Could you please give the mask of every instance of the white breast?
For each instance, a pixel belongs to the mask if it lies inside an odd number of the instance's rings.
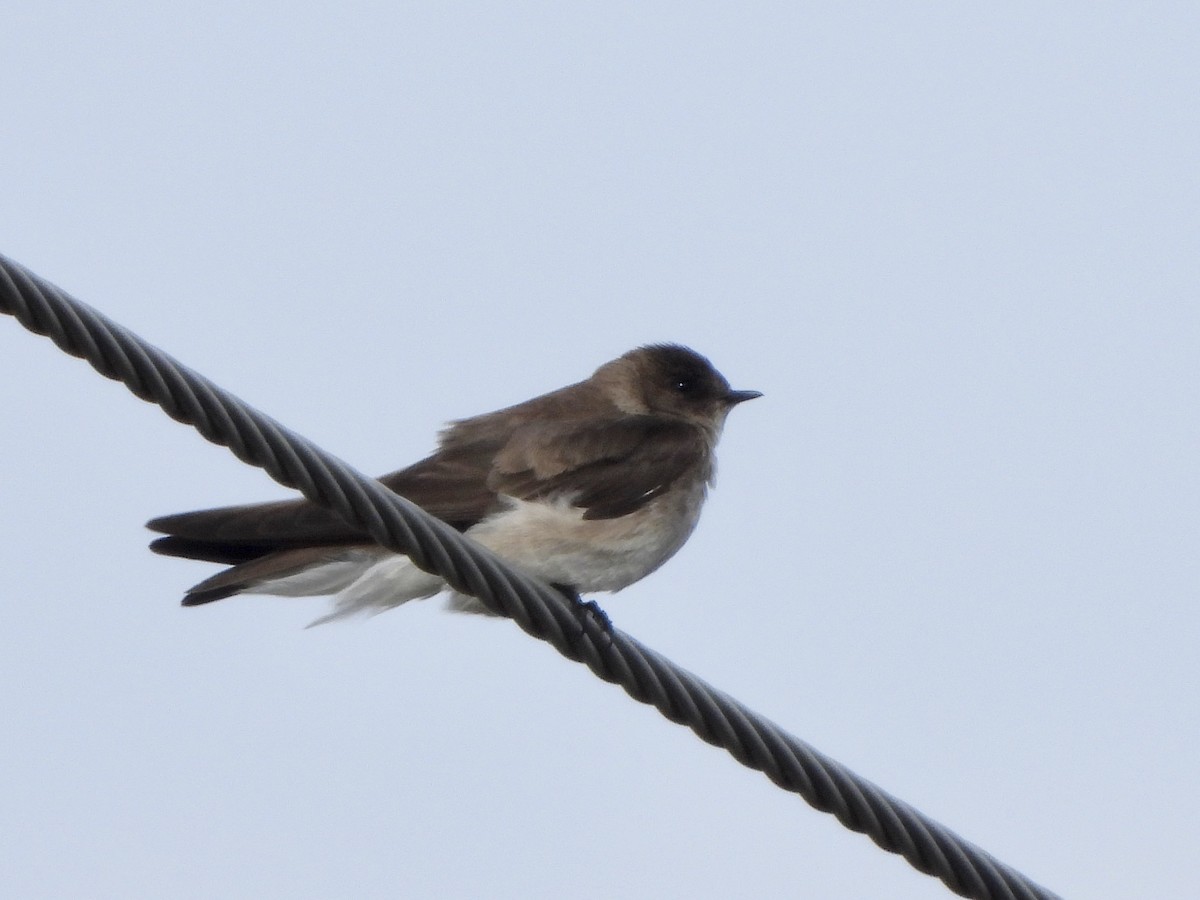
[[[680,549],[695,528],[707,488],[700,480],[693,487],[678,486],[630,515],[612,519],[583,519],[583,511],[565,501],[546,503],[506,498],[506,508],[468,530],[468,535],[518,567],[553,583],[573,586],[582,592],[617,591],[653,572]]]

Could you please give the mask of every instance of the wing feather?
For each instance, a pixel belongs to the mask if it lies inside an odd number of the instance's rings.
[[[645,416],[631,416],[615,421],[538,423],[519,430],[497,456],[487,483],[495,492],[525,500],[565,500],[585,510],[586,519],[609,519],[631,514],[661,494],[685,474],[695,472],[707,455],[705,436],[700,429],[680,422]],[[706,470],[700,474],[707,480],[712,473]]]
[[[543,420],[521,423],[502,439],[493,434],[476,441],[448,440],[440,451],[406,469],[381,477],[380,483],[463,532],[495,510],[501,494],[525,500],[564,500],[585,510],[585,519],[609,519],[632,513],[669,488],[680,477],[702,463],[707,454],[706,435],[692,425],[646,416],[630,416],[620,419]],[[161,517],[148,522],[149,529],[166,534],[150,545],[158,553],[232,564],[244,563],[278,551],[308,547],[367,543],[370,537],[325,508],[304,499],[210,509]]]
[[[151,549],[160,554],[235,564],[245,562],[278,550],[327,545],[343,545],[371,542],[366,532],[348,524],[335,513],[311,501],[301,499],[211,509],[159,517],[146,524],[149,529],[169,535],[152,542]],[[460,451],[449,455],[436,454],[408,468],[382,477],[381,484],[462,531],[479,521],[496,501],[496,494],[486,486],[488,469]]]

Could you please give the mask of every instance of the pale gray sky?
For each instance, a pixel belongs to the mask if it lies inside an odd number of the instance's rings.
[[[616,624],[1051,888],[1071,897],[1179,897],[1196,893],[1200,491],[1200,177],[1200,10],[1189,4],[706,4],[49,4],[12,0],[3,13],[0,249],[366,471],[384,473],[426,453],[442,420],[486,411],[585,376],[598,364],[644,341],[680,340],[709,355],[735,385],[767,394],[732,415],[721,449],[721,478],[695,537],[660,573],[603,602]],[[432,601],[365,621],[304,631],[325,602],[246,597],[188,611],[177,600],[212,567],[151,556],[142,522],[161,513],[287,495],[283,489],[10,321],[0,322],[1,539],[6,621],[0,640],[0,895],[25,898],[727,897],[940,898],[947,890],[507,624],[447,615]]]

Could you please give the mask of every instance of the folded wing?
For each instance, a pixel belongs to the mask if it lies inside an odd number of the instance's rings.
[[[585,519],[609,519],[631,514],[662,493],[705,455],[704,433],[687,424],[646,416],[630,416],[615,421],[575,420],[535,421],[520,426],[503,441],[447,442],[449,447],[408,468],[382,477],[380,483],[463,532],[497,508],[501,494],[525,500],[562,500],[585,510]],[[304,499],[196,511],[156,518],[146,526],[167,536],[153,541],[150,548],[161,554],[238,565],[280,552],[305,548],[372,544],[368,535],[327,509]]]

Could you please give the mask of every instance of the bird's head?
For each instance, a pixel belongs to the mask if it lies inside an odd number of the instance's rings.
[[[637,348],[601,368],[595,376],[608,385],[613,401],[628,413],[654,415],[684,421],[715,432],[719,431],[729,410],[738,403],[761,396],[760,392],[732,390],[727,381],[704,356],[686,347],[675,344],[654,344]]]

